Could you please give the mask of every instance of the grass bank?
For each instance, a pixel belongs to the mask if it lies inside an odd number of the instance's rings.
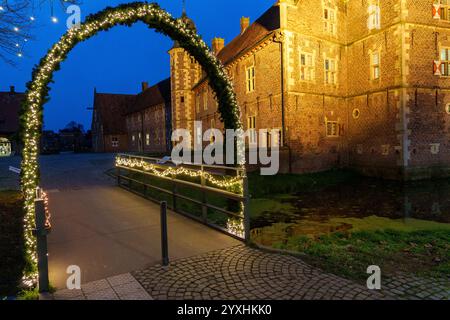
[[[24,246],[23,217],[24,219],[23,202],[21,193],[16,191],[0,191],[0,280],[0,297],[11,296],[18,294],[18,287],[24,271],[27,265],[26,260]]]
[[[298,251],[306,254],[305,259],[310,263],[332,273],[337,274],[353,279],[363,281],[367,279],[366,271],[368,266],[373,265],[379,266],[385,275],[393,275],[399,272],[409,273],[441,279],[445,279],[450,276],[450,228],[437,230],[405,231],[388,229],[382,230],[359,231],[347,233],[338,232],[316,238],[301,236],[290,238],[287,243],[274,245],[275,248]]]

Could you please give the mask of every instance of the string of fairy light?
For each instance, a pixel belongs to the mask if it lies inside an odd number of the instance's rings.
[[[17,33],[19,37],[18,41],[14,45],[17,51],[17,57],[22,58],[24,54],[24,49],[26,44],[29,40],[29,36],[21,31],[26,27],[36,25],[38,19],[36,13],[43,10],[43,6],[48,2],[48,4],[50,11],[50,15],[49,19],[51,23],[56,24],[59,22],[59,19],[55,13],[55,1],[60,3],[63,8],[68,5],[73,4],[79,3],[79,1],[77,0],[28,0],[29,6],[25,7],[21,7],[20,11],[27,11],[25,12],[17,12],[17,15],[24,13],[24,19],[20,21],[23,25],[16,24],[10,26],[13,32]],[[15,7],[7,0],[0,0],[0,16],[5,13],[10,12],[15,14]]]
[[[116,166],[133,169],[137,168],[161,178],[183,176],[191,178],[202,178],[210,184],[219,188],[226,189],[237,187],[240,192],[242,192],[242,176],[218,179],[214,177],[211,173],[201,170],[195,170],[184,167],[169,167],[165,170],[161,170],[160,167],[146,161],[142,159],[130,158],[123,156],[116,156]]]
[[[181,176],[192,178],[202,178],[207,182],[216,187],[227,190],[232,190],[241,194],[243,193],[243,180],[244,176],[240,175],[233,177],[224,177],[220,179],[215,178],[212,174],[203,170],[196,170],[183,167],[168,167],[164,170],[160,165],[156,165],[141,158],[118,155],[115,162],[116,167],[127,169],[139,169],[140,171],[149,173],[157,177],[162,178],[172,177],[173,178]],[[240,201],[240,214],[243,218],[228,218],[226,228],[228,232],[243,239],[245,235],[245,229],[243,220],[244,204]]]
[[[106,9],[85,19],[87,20],[77,28],[73,28],[67,31],[33,70],[32,81],[27,84],[26,98],[21,113],[21,135],[24,147],[22,161],[21,182],[25,200],[25,208],[26,212],[24,220],[26,251],[29,257],[35,257],[36,247],[36,240],[32,233],[35,227],[34,219],[35,209],[34,205],[35,191],[39,183],[39,167],[38,162],[39,144],[42,127],[43,113],[43,106],[48,99],[50,89],[49,85],[53,80],[53,73],[60,68],[60,64],[65,60],[69,52],[80,42],[87,40],[101,31],[107,31],[117,25],[123,25],[130,26],[136,22],[141,21],[157,31],[175,40],[196,59],[208,76],[212,90],[216,93],[219,104],[219,113],[226,129],[241,129],[240,112],[231,82],[223,66],[198,34],[180,19],[176,19],[157,5],[143,2],[135,2]],[[32,263],[36,263],[35,258]]]

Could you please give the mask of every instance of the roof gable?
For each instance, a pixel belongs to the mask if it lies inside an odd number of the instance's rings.
[[[241,34],[234,39],[219,52],[218,57],[224,65],[229,63],[237,57],[250,49],[272,32],[280,28],[280,6],[275,5],[270,8]]]
[[[114,134],[125,134],[126,132],[125,114],[131,107],[134,103],[136,96],[134,95],[117,94],[99,93],[95,93],[94,98],[94,109],[97,114],[99,120],[103,126],[103,133],[107,135]]]

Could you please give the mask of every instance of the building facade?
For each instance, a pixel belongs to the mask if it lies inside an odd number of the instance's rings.
[[[149,88],[147,83],[143,83],[142,93],[138,94],[135,101],[126,114],[126,122],[128,138],[129,151],[158,155],[167,153],[170,149],[171,125],[171,82],[169,78]]]
[[[241,33],[225,47],[223,39],[215,38],[211,46],[225,66],[233,82],[241,110],[243,124],[246,129],[277,129],[281,135],[280,144],[289,154],[283,158],[283,168],[296,173],[313,172],[339,167],[355,168],[368,175],[399,179],[412,179],[446,175],[450,172],[449,124],[450,120],[450,7],[447,1],[377,0],[348,1],[338,0],[280,0],[251,25],[247,17],[241,20]],[[201,120],[205,131],[211,127],[224,128],[218,116],[214,95],[198,66],[183,49],[175,48],[170,51],[171,61],[173,128],[191,128],[193,120]],[[269,143],[271,137],[260,137],[259,146]]]
[[[0,157],[13,155],[20,152],[19,131],[20,123],[19,119],[21,106],[25,98],[25,94],[16,92],[14,86],[11,86],[9,91],[5,92],[0,92]]]
[[[92,124],[92,148],[94,152],[125,152],[129,151],[128,139],[128,135],[126,126],[125,115],[133,104],[136,97],[135,95],[129,95],[102,93],[97,93],[95,89],[94,94],[94,102]]]

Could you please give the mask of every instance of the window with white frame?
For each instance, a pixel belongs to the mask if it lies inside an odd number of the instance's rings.
[[[148,132],[146,135],[146,145],[149,146],[150,144],[150,135]]]
[[[208,110],[208,91],[206,88],[203,92],[203,110],[206,111]]]
[[[326,84],[335,85],[337,81],[336,72],[336,60],[334,59],[326,58],[325,61],[325,82]]]
[[[441,0],[436,2],[439,8],[439,18],[445,20],[450,20],[450,0]]]
[[[309,53],[301,53],[300,56],[300,65],[301,69],[300,72],[301,80],[304,81],[310,81],[314,80],[314,61],[313,54]]]
[[[246,84],[247,92],[249,93],[255,91],[255,66],[251,66],[251,67],[246,68]]]
[[[278,148],[282,147],[283,143],[282,130],[279,128],[274,128],[276,129],[272,129],[271,135],[271,139],[276,138],[275,141],[272,141],[270,142],[272,147],[278,147]],[[276,135],[274,138],[272,135]]]
[[[339,126],[337,121],[328,121],[327,119],[326,124],[326,136],[329,137],[338,137],[339,135]]]
[[[119,147],[119,141],[118,137],[112,137],[112,147],[116,148]]]
[[[197,94],[196,97],[195,101],[196,103],[196,112],[199,113],[200,111],[200,94]]]
[[[442,76],[450,76],[450,48],[444,47],[440,49],[440,72]]]
[[[376,80],[378,80],[380,77],[380,53],[379,51],[375,51],[371,53],[371,79]]]
[[[212,131],[212,129],[215,129],[215,119],[213,118],[211,119],[210,120],[210,127],[211,131],[210,138],[210,143],[214,143],[215,141],[215,137]]]
[[[325,7],[323,12],[324,26],[324,31],[331,34],[336,34],[336,10],[333,9],[328,7]]]
[[[380,8],[379,6],[375,4],[371,4],[368,9],[368,15],[369,13],[368,22],[368,28],[369,30],[380,29],[381,27],[381,13]]]
[[[255,144],[257,141],[256,122],[256,116],[249,116],[247,119],[247,127],[249,131],[249,143],[251,144]]]

